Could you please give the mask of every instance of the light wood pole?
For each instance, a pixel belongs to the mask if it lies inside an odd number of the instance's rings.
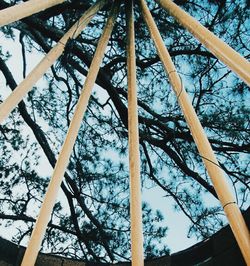
[[[103,7],[107,0],[99,0],[96,4],[89,8],[83,15],[70,29],[59,41],[50,51],[38,64],[19,85],[15,89],[7,98],[4,102],[0,104],[0,123],[4,122],[3,121],[25,96],[32,88],[32,87],[44,74],[53,64],[59,57],[63,52],[66,44],[69,39],[75,39],[80,33],[87,25],[95,14]]]
[[[217,194],[228,220],[232,230],[247,264],[250,265],[250,237],[248,229],[241,213],[237,205],[228,183],[211,147],[203,128],[192,105],[188,95],[182,83],[174,65],[162,39],[156,25],[148,8],[144,1],[145,0],[140,0],[141,10],[153,40],[155,44],[160,58],[168,75],[186,120],[203,161],[210,177],[212,181]]]
[[[192,34],[209,50],[219,59],[225,64],[233,71],[243,80],[244,80],[246,84],[250,85],[250,63],[243,57],[228,45],[202,25],[195,19],[183,10],[170,0],[156,0],[157,4],[158,3],[165,9],[174,17],[176,18],[179,23],[183,26]]]
[[[131,242],[132,264],[134,266],[144,266],[143,238],[142,217],[141,183],[140,174],[140,164],[139,141],[138,116],[137,96],[136,75],[136,66],[135,47],[134,24],[133,4],[133,0],[127,0],[126,7],[127,35],[127,68],[128,90],[128,126],[129,148],[129,158],[130,180],[130,210],[131,232]]]
[[[39,214],[26,251],[21,266],[32,266],[35,264],[36,258],[40,248],[42,240],[44,236],[48,222],[49,222],[50,218],[62,180],[67,167],[72,150],[88,103],[91,93],[93,87],[107,46],[119,8],[119,1],[115,1],[103,33],[100,39],[93,59],[87,76],[84,85],[83,89],[78,102],[63,145],[60,153],[50,182]]]
[[[66,1],[67,0],[28,0],[30,1],[20,3],[20,4],[9,7],[5,9],[0,10],[0,27],[11,23],[16,21],[34,14],[44,10],[51,7],[62,3]]]

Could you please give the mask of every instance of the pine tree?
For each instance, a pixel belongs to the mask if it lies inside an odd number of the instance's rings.
[[[121,1],[121,8],[87,110],[61,187],[62,192],[54,208],[43,244],[44,251],[84,260],[100,262],[130,260],[130,248],[128,148],[126,44],[126,26],[124,1]],[[28,239],[50,178],[44,174],[39,164],[46,159],[47,165],[54,166],[64,139],[100,36],[111,6],[109,1],[76,39],[69,39],[62,55],[0,127],[0,209],[1,227],[10,230],[16,229],[13,240],[18,243]],[[135,4],[135,17],[137,70],[142,187],[146,194],[149,187],[157,188],[166,194],[161,204],[170,202],[178,212],[182,212],[188,217],[190,224],[187,235],[205,239],[222,227],[226,221],[213,186],[208,176],[172,89],[140,12],[140,7]],[[242,210],[248,208],[249,196],[249,109],[247,105],[249,98],[249,88],[154,1],[148,1],[149,7],[196,111],[220,163],[236,195],[237,202]],[[30,70],[32,58],[44,56],[91,5],[94,1],[79,1],[71,0],[1,28],[0,67],[2,78],[0,100],[3,101],[10,89],[14,90]],[[249,57],[248,41],[249,9],[247,1],[174,1],[247,59]],[[143,202],[143,218],[146,256],[150,258],[168,253],[167,238],[167,223],[160,212],[151,208],[149,204]],[[21,1],[0,0],[1,9]],[[10,53],[15,49],[20,57]]]

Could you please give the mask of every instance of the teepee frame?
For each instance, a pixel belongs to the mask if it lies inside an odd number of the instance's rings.
[[[222,170],[217,160],[201,124],[196,114],[185,89],[149,10],[144,0],[139,0],[142,14],[156,47],[158,53],[177,98],[205,166],[212,181],[217,194],[247,265],[250,265],[250,235],[242,215]],[[79,100],[58,159],[29,243],[22,262],[23,266],[34,265],[36,260],[55,201],[80,127],[105,51],[119,10],[120,0],[114,0],[111,11],[102,35],[100,39],[80,96]],[[132,253],[132,266],[143,266],[143,242],[141,196],[139,137],[137,105],[136,78],[135,42],[134,31],[133,0],[126,0],[127,42],[128,112],[129,146],[130,186],[131,245]],[[170,0],[155,0],[174,17],[219,59],[240,77],[246,84],[250,85],[250,63],[224,42]],[[93,16],[104,6],[106,0],[100,0],[83,14],[83,15],[61,39],[58,43],[17,87],[14,91],[0,106],[0,124],[32,88],[35,84],[61,55],[68,40],[76,38],[87,25]],[[65,2],[65,0],[31,0],[14,6],[0,10],[0,26],[6,25],[58,4]]]
[[[8,8],[1,10],[0,11],[0,26],[2,26],[7,25],[11,23],[42,11],[51,7],[62,3],[68,0],[42,0],[44,1],[38,0],[29,0],[31,1],[24,2],[20,4],[12,6]]]

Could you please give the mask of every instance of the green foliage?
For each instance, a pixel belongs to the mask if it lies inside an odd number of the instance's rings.
[[[91,261],[104,262],[130,260],[129,188],[127,118],[126,39],[125,7],[123,1],[121,11],[116,23],[103,64],[78,136],[63,183],[62,191],[54,208],[43,245],[43,251]],[[45,160],[53,166],[64,140],[92,58],[109,10],[107,5],[91,22],[77,40],[68,42],[63,55],[46,74],[42,82],[36,85],[24,101],[27,111],[23,105],[16,109],[0,128],[0,213],[3,226],[18,229],[13,239],[17,242],[27,241],[43,198],[49,179],[40,162]],[[152,186],[164,191],[166,195],[158,204],[171,203],[176,211],[184,213],[190,223],[187,233],[188,237],[195,236],[199,239],[207,238],[225,224],[225,218],[212,186],[170,85],[144,22],[139,7],[135,4],[135,17],[139,118],[141,153],[141,176],[144,193]],[[222,167],[236,195],[238,203],[243,210],[249,206],[249,107],[249,88],[243,83],[170,16],[153,1],[148,1],[153,15],[198,115]],[[32,60],[33,51],[47,52],[63,33],[87,8],[85,2],[74,1],[62,5],[58,15],[56,7],[40,13],[27,20],[1,28],[2,34],[1,39],[9,38],[17,43],[19,32],[24,36],[26,56],[19,65],[25,64],[25,59]],[[243,55],[248,57],[249,23],[247,1],[174,1]],[[167,230],[168,222],[159,210],[153,210],[148,203],[143,203],[144,246],[147,259],[169,253]],[[7,85],[14,88],[10,80],[22,73],[16,74],[15,66],[8,64],[13,58],[4,43],[0,55],[3,60],[0,67]],[[13,77],[5,71],[3,66],[5,59]],[[0,0],[0,4],[8,1]],[[16,43],[15,49],[20,49]]]

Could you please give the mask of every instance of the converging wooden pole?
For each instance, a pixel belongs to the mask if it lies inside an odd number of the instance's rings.
[[[59,57],[63,52],[66,44],[69,39],[75,39],[80,33],[87,25],[95,14],[103,7],[107,0],[99,0],[96,4],[89,8],[83,15],[70,29],[59,41],[50,51],[28,75],[15,89],[0,106],[0,124],[18,104],[32,88],[33,85],[42,77],[49,67],[51,67],[53,64]]]
[[[129,157],[130,179],[130,209],[131,231],[131,242],[132,264],[134,266],[144,266],[143,238],[142,217],[141,183],[140,174],[140,164],[139,141],[138,116],[137,98],[136,79],[136,67],[135,46],[134,25],[133,4],[133,0],[129,0],[126,4],[127,33],[127,68],[128,90],[128,126],[129,148]]]
[[[196,114],[186,91],[175,68],[168,51],[166,48],[150,12],[144,1],[145,0],[140,0],[141,7],[143,16],[149,29],[151,36],[154,41],[160,58],[168,75],[173,88],[176,94],[186,120],[196,144],[215,189],[236,239],[247,264],[250,265],[250,235],[242,215],[236,203],[236,201],[231,191],[228,183],[211,147],[203,128]]]
[[[30,0],[26,2],[25,2],[0,10],[0,27],[11,23],[16,21],[34,14],[44,10],[51,7],[62,3],[66,1],[67,0]]]
[[[174,17],[178,20],[179,23],[183,26],[192,34],[208,49],[219,59],[225,64],[233,71],[243,80],[250,86],[250,63],[243,57],[228,45],[202,25],[196,20],[191,16],[179,7],[171,0],[155,0]]]
[[[93,87],[107,46],[119,8],[119,2],[115,1],[103,33],[100,39],[86,79],[84,85],[83,89],[78,102],[63,145],[60,153],[50,182],[38,217],[34,228],[26,251],[21,266],[33,266],[35,263],[46,229],[48,223],[50,218],[63,177],[66,170],[73,147],[76,140],[77,136],[91,93]]]

